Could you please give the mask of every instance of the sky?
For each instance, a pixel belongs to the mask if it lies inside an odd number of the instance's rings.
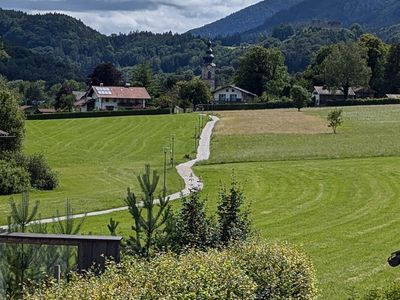
[[[69,15],[81,20],[87,25],[105,34],[118,33],[127,33],[131,31],[142,30],[157,32],[164,32],[169,31],[182,33],[220,19],[230,14],[260,1],[261,0],[0,0],[0,7],[4,9],[11,9],[20,10],[34,14],[38,13],[57,12]]]

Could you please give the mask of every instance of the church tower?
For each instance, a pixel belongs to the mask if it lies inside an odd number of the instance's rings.
[[[216,66],[214,62],[213,64],[213,61],[215,57],[213,53],[212,44],[210,40],[207,45],[208,47],[206,54],[207,55],[203,57],[204,63],[202,69],[202,78],[210,87],[212,91],[215,90],[216,86]]]

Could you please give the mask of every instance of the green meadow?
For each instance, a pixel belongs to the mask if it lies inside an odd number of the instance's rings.
[[[307,109],[299,113],[294,110],[232,112],[218,112],[221,120],[216,129],[212,142],[211,159],[195,167],[195,173],[202,178],[205,184],[203,196],[208,198],[208,209],[210,213],[216,209],[218,191],[221,183],[229,184],[233,172],[242,185],[251,208],[253,225],[256,236],[268,240],[287,242],[299,245],[309,254],[314,262],[319,280],[321,299],[348,299],[355,293],[362,293],[369,289],[386,285],[398,280],[400,269],[390,268],[386,261],[391,252],[400,249],[400,157],[400,106],[344,107],[344,123],[335,136],[327,127],[326,116],[331,109]],[[195,115],[120,118],[108,119],[28,122],[27,152],[44,152],[52,166],[60,172],[62,186],[56,191],[45,193],[32,192],[32,199],[41,199],[41,210],[48,214],[56,207],[62,207],[64,198],[75,199],[74,206],[79,211],[120,206],[127,186],[137,188],[136,177],[147,161],[161,169],[162,159],[162,146],[168,143],[171,130],[180,137],[177,157],[181,159],[193,150],[192,131],[197,119]],[[106,225],[111,217],[120,222],[118,233],[126,237],[131,234],[132,219],[127,211],[87,218],[82,229],[83,233],[108,234]],[[177,191],[181,183],[174,171],[169,170],[169,191]],[[6,207],[6,198],[1,198],[1,208]],[[176,202],[172,205],[177,208],[180,203]]]
[[[31,201],[40,200],[40,210],[42,217],[53,217],[58,209],[63,214],[65,200],[69,199],[76,213],[92,211],[124,206],[123,200],[128,186],[137,191],[138,185],[136,176],[140,174],[147,163],[158,170],[161,176],[163,171],[164,154],[163,147],[170,146],[171,135],[175,134],[176,138],[175,155],[177,162],[185,162],[184,154],[190,154],[194,150],[193,135],[195,125],[198,124],[198,116],[190,113],[185,115],[141,116],[83,119],[26,121],[26,139],[24,147],[27,153],[43,153],[54,170],[58,172],[60,181],[60,187],[54,191],[31,191],[30,196]],[[177,192],[183,187],[183,183],[173,167],[168,167],[168,192]],[[5,224],[9,207],[8,202],[10,196],[0,196],[0,224]],[[14,199],[19,199],[20,195],[14,195]]]

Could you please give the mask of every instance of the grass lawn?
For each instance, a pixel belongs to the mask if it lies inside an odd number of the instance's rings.
[[[123,201],[128,185],[137,191],[138,187],[136,176],[143,171],[144,164],[149,163],[158,170],[161,176],[164,156],[162,147],[170,145],[171,134],[176,134],[176,158],[178,162],[184,161],[184,155],[193,152],[193,141],[191,137],[199,117],[193,113],[183,115],[141,116],[83,119],[26,121],[26,139],[24,147],[27,153],[44,153],[49,163],[60,175],[60,187],[54,191],[47,192],[33,191],[30,195],[32,201],[40,200],[40,211],[43,217],[49,217],[54,216],[57,209],[63,212],[65,200],[69,198],[76,212],[85,212],[123,206]],[[173,167],[168,172],[168,192],[174,192],[179,190],[184,185]],[[0,201],[0,224],[5,224],[9,208],[8,202],[9,196],[1,196]],[[18,194],[14,199],[19,199]]]
[[[228,183],[233,169],[237,178],[243,184],[246,197],[251,204],[253,225],[258,235],[267,240],[287,241],[302,246],[312,258],[317,270],[322,299],[347,299],[351,288],[361,291],[385,284],[399,278],[399,270],[390,268],[386,261],[391,252],[400,248],[400,239],[398,233],[400,226],[400,158],[365,158],[357,159],[290,161],[245,163],[200,166],[195,169],[205,182],[204,194],[208,196],[210,209],[215,209],[219,180]]]
[[[229,183],[232,170],[243,185],[251,206],[254,229],[263,239],[285,241],[302,246],[314,261],[320,283],[321,299],[347,299],[354,290],[363,292],[398,279],[399,270],[388,267],[386,260],[391,252],[400,248],[400,239],[398,235],[400,223],[400,106],[344,107],[344,125],[340,127],[337,135],[332,134],[326,126],[326,116],[331,109],[307,109],[300,113],[293,110],[276,110],[233,112],[218,112],[221,120],[213,137],[211,160],[195,167],[195,171],[205,182],[204,196],[208,196],[210,212],[216,208],[219,182]],[[137,122],[129,135],[122,119],[115,119],[107,130],[102,130],[101,124],[90,124],[84,131],[78,121],[59,121],[54,128],[48,123],[28,123],[27,151],[34,152],[43,148],[52,165],[61,172],[63,185],[59,190],[46,194],[46,203],[59,205],[63,197],[72,199],[80,211],[92,206],[110,207],[120,205],[126,186],[135,184],[134,174],[141,170],[146,160],[159,167],[162,160],[161,146],[167,142],[171,130],[181,136],[180,157],[192,150],[192,142],[189,138],[196,120],[192,115],[181,116],[147,117],[131,119]],[[120,221],[119,234],[126,236],[130,234],[131,218],[127,211],[86,219],[82,232],[87,233],[108,234],[106,226],[110,217]],[[180,181],[171,173],[170,188],[176,191]],[[112,137],[115,130],[122,132],[115,140],[104,136]],[[33,133],[40,138],[33,140],[28,135]],[[47,135],[50,130],[43,131],[43,125],[50,127],[51,134]],[[83,135],[75,141],[76,132]],[[165,130],[165,126],[177,128]],[[106,122],[97,119],[91,122]],[[34,193],[35,198],[43,193]],[[90,181],[87,176],[88,171],[91,175]],[[70,146],[69,140],[75,140]],[[73,149],[80,149],[77,154]]]
[[[395,156],[400,155],[400,105],[396,106],[380,106],[348,107],[344,108],[344,125],[338,129],[339,135],[334,135],[327,131],[326,123],[326,116],[331,109],[306,109],[303,113],[299,113],[294,110],[270,110],[252,111],[251,116],[245,114],[243,118],[230,112],[220,112],[221,122],[217,127],[216,133],[213,139],[211,161],[213,163],[242,162],[280,160],[288,160],[326,158],[341,158],[383,156]]]

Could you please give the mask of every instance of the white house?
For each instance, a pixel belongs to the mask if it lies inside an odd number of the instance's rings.
[[[257,95],[233,85],[229,85],[227,86],[221,87],[212,92],[213,94],[214,103],[242,103],[253,102]]]
[[[152,100],[146,89],[142,87],[133,87],[127,86],[123,87],[111,86],[93,86],[81,99],[75,102],[75,107],[83,112],[95,110],[103,111],[104,110],[112,111],[121,110],[144,109],[146,108],[146,101]]]

